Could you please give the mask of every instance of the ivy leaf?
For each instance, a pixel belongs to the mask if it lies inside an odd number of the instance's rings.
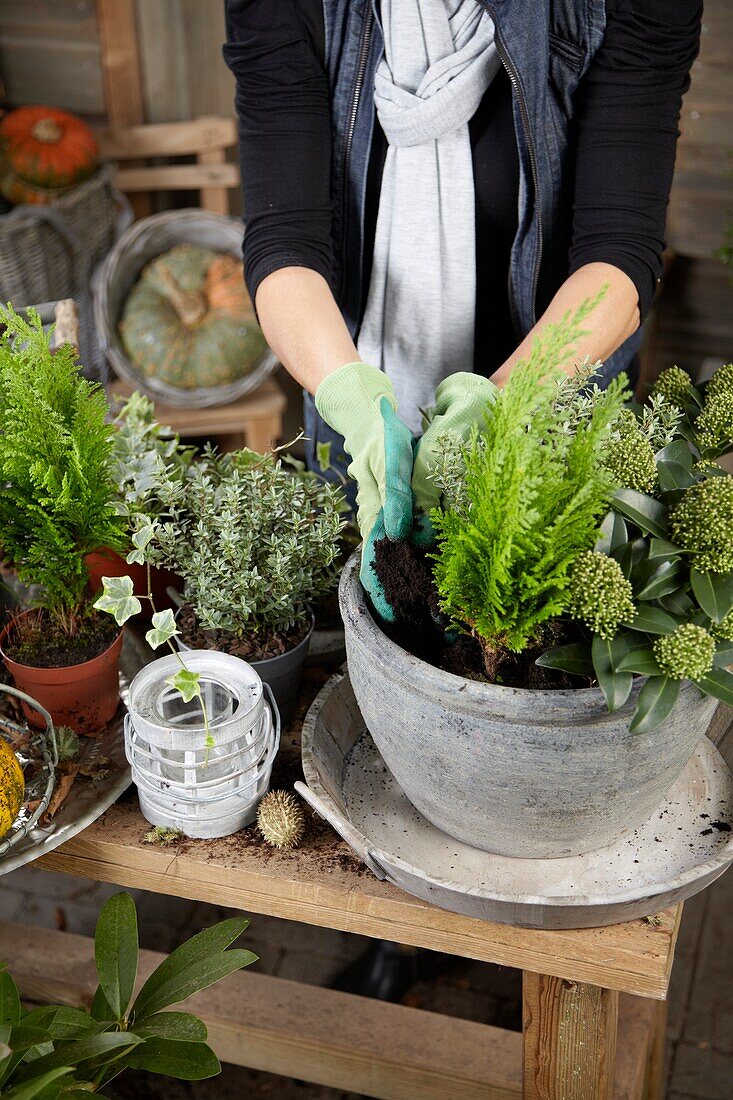
[[[132,578],[128,576],[119,576],[117,577],[102,577],[103,589],[102,594],[93,605],[95,609],[112,614],[120,627],[132,617],[140,613],[142,609],[139,599],[133,595],[134,589]]]
[[[662,538],[666,537],[667,508],[662,503],[647,495],[634,490],[621,488],[617,490],[614,496],[614,507],[639,527],[645,533]]]
[[[165,683],[169,685],[179,692],[182,697],[184,702],[189,703],[194,697],[201,697],[200,674],[187,669],[183,668],[170,677],[166,678]]]
[[[604,639],[595,634],[592,644],[592,660],[597,680],[604,695],[609,713],[619,709],[627,700],[631,691],[633,679],[631,672],[617,671],[617,664],[628,651],[628,644],[619,636],[609,639]]]
[[[169,641],[175,636],[181,634],[176,624],[174,615],[172,610],[169,608],[163,611],[155,612],[152,617],[152,627],[147,632],[145,636],[147,642],[151,648],[155,649]]]
[[[658,727],[671,712],[678,698],[681,681],[665,676],[656,675],[650,677],[640,692],[636,709],[629,728],[631,733],[646,733]]]
[[[733,608],[733,574],[713,574],[692,568],[690,572],[690,581],[693,592],[700,606],[707,615],[716,622],[720,623]]]
[[[538,666],[551,668],[577,675],[593,677],[594,673],[593,664],[587,646],[576,643],[551,648],[534,662]]]
[[[128,553],[126,560],[128,564],[135,564],[146,565],[146,560],[145,549],[152,539],[154,532],[154,526],[151,524],[146,524],[132,534],[131,539],[134,549]]]

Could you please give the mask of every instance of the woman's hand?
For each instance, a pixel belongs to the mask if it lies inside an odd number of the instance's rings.
[[[587,320],[587,330],[580,339],[572,355],[562,367],[569,375],[588,357],[593,362],[599,360],[604,361],[624,343],[638,328],[640,323],[638,292],[632,280],[620,269],[610,264],[596,262],[585,265],[572,274],[559,289],[545,312],[516,350],[490,378],[500,388],[504,385],[515,366],[529,357],[534,340],[548,324],[557,323],[569,312],[574,313],[582,302],[596,297],[605,287],[605,293]]]

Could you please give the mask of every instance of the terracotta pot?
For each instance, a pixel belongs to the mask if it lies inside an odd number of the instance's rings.
[[[102,577],[107,576],[131,576],[134,594],[139,597],[147,595],[147,570],[145,566],[134,563],[129,565],[121,555],[107,547],[86,555],[85,562],[89,576],[89,591],[95,598],[102,588]],[[179,592],[183,587],[182,579],[176,574],[168,570],[151,567],[151,586],[155,609],[159,611],[170,608],[175,610],[175,605],[167,594],[168,586]],[[145,600],[141,617],[149,618],[151,613],[150,606]]]
[[[109,647],[97,657],[79,664],[52,668],[33,667],[19,663],[8,657],[3,648],[14,626],[11,622],[0,634],[0,652],[17,688],[29,694],[50,712],[55,725],[68,725],[77,732],[91,733],[101,728],[113,718],[119,703],[119,682],[118,667],[123,638],[122,630]],[[35,726],[44,725],[39,713],[23,703],[23,712],[29,723]],[[36,612],[26,610],[18,619]]]

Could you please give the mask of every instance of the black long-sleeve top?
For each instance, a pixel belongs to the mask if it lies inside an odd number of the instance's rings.
[[[567,275],[591,262],[606,262],[625,272],[637,288],[642,319],[649,309],[661,268],[666,211],[673,172],[680,106],[698,46],[702,4],[699,0],[607,0],[605,37],[574,97],[572,128],[572,219]],[[331,129],[321,0],[226,0],[227,38],[224,55],[235,76],[246,227],[244,256],[246,281],[253,300],[260,281],[283,266],[304,266],[319,272],[333,286],[334,276],[330,167]],[[516,229],[519,174],[509,78],[501,69],[488,89],[469,127],[473,155],[476,203],[477,300],[475,350],[476,369],[489,374],[513,351],[518,339],[510,320],[507,283],[510,251]],[[366,297],[386,142],[377,121],[367,184],[364,288]]]

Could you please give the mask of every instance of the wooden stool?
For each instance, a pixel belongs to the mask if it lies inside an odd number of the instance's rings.
[[[220,440],[221,449],[227,451],[237,450],[245,445],[258,452],[266,452],[282,438],[282,420],[287,400],[276,380],[269,378],[255,391],[225,405],[202,408],[181,407],[155,401],[156,417],[159,422],[169,426],[183,438],[215,436]],[[110,397],[125,400],[133,392],[133,386],[116,379],[107,387]]]

